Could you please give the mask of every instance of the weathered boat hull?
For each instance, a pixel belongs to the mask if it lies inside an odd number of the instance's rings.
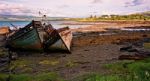
[[[58,51],[59,50],[71,52],[71,48],[72,38],[72,33],[70,29],[68,28],[64,28],[57,30],[53,31],[53,32],[50,37],[52,38],[49,38],[49,40],[47,44],[48,46],[47,45],[47,50],[52,51]]]
[[[54,29],[51,25],[45,26],[41,25],[41,23],[36,21],[32,21],[31,23],[24,27],[25,28],[20,29],[12,35],[9,38],[7,42],[7,46],[10,48],[20,50],[20,49],[23,50],[30,50],[47,51],[57,51],[59,50],[71,52],[71,48],[69,47],[71,47],[72,39],[72,33],[70,29],[68,27],[59,29],[58,30]]]
[[[39,37],[39,35],[36,28],[34,28],[31,24],[31,28],[30,26],[26,28],[24,28],[20,30],[10,37],[10,39],[8,39],[8,46],[11,48],[15,49],[28,50],[35,50],[42,51],[43,50],[43,46]]]

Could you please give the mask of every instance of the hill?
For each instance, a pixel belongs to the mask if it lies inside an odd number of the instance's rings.
[[[40,20],[42,18],[40,17],[33,16],[19,15],[8,15],[0,14],[0,21],[27,21],[36,20]],[[47,20],[63,20],[67,17],[47,17]]]
[[[150,16],[150,11],[146,11],[148,12],[142,12],[141,14],[145,16]]]

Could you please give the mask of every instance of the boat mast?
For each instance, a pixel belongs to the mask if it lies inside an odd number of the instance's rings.
[[[39,10],[39,16],[41,17],[40,22],[41,20],[42,24],[44,27],[45,29],[45,26],[49,24],[48,19],[47,21],[47,17],[44,13],[43,15]]]

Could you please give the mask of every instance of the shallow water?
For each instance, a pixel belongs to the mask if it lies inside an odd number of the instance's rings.
[[[123,28],[119,30],[128,31],[150,31],[150,29],[149,29],[145,28],[147,29],[143,28],[144,29],[138,28],[140,29],[136,28],[137,29],[133,28]]]
[[[91,25],[86,24],[88,25],[84,24],[86,25],[63,25],[63,23],[73,23],[76,21],[50,21],[47,23],[51,23],[53,27],[57,29],[60,28],[68,26],[69,27],[73,29],[76,28],[84,27],[91,26]],[[8,26],[12,28],[14,27],[11,25],[12,24],[18,27],[23,27],[29,23],[31,22],[29,21],[0,21],[0,26]]]

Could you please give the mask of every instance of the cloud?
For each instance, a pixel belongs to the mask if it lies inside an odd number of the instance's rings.
[[[38,17],[38,12],[40,11],[49,16],[64,16],[68,17],[83,16],[88,16],[91,14],[101,15],[102,14],[125,14],[133,12],[150,10],[150,4],[149,6],[150,0],[44,0],[44,3],[43,0],[0,0],[0,14],[7,14],[24,15],[22,14],[29,15],[37,15]]]
[[[93,0],[91,3],[93,4],[102,3],[102,0]]]
[[[142,5],[145,4],[149,4],[150,2],[150,0],[133,0],[125,3],[125,7],[136,6]]]
[[[13,5],[13,4],[4,3],[0,3],[0,14],[11,15],[30,15],[32,13],[30,9],[25,8],[22,4]]]
[[[58,6],[58,8],[67,8],[71,6],[65,4],[63,5]]]
[[[0,1],[11,2],[17,2],[28,1],[26,0],[2,0]]]
[[[135,0],[131,2],[135,5],[140,5],[144,3],[144,0]]]

